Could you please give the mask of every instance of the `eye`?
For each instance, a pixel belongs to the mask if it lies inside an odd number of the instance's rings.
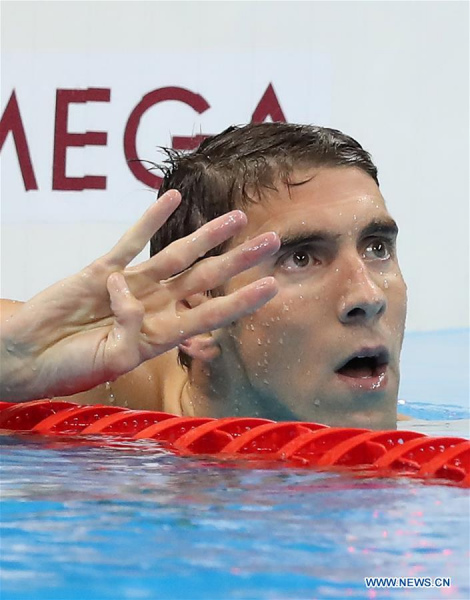
[[[390,259],[392,255],[392,244],[387,240],[376,239],[371,241],[367,246],[363,254],[364,259],[375,260],[382,260],[384,261]]]
[[[280,263],[283,269],[290,271],[297,270],[301,270],[319,263],[319,261],[313,257],[312,252],[307,249],[297,249],[286,254],[280,259]]]

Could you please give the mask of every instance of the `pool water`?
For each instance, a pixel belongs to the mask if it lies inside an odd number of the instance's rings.
[[[149,441],[121,442],[109,439],[110,445],[95,444],[96,439],[49,438],[25,435],[0,437],[2,448],[1,563],[0,600],[46,600],[165,599],[198,600],[250,599],[407,598],[430,600],[437,598],[466,599],[470,598],[469,564],[469,490],[405,479],[359,479],[348,475],[274,466],[258,470],[245,465],[173,456]],[[468,331],[408,335],[405,344],[400,410],[425,425],[438,420],[433,432],[468,436],[468,416]],[[363,581],[366,576],[401,577],[451,577],[452,588],[367,589]]]
[[[399,412],[421,419],[441,421],[459,419],[468,419],[470,415],[470,330],[456,330],[428,333],[415,333],[406,335],[402,351],[401,370],[401,383],[399,395]]]

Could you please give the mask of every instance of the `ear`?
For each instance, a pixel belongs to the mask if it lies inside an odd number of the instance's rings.
[[[199,334],[187,339],[177,346],[179,349],[193,358],[208,363],[221,355],[221,349],[213,332],[207,333]],[[203,293],[197,293],[182,301],[185,306],[189,309],[194,308],[207,301],[209,297]]]
[[[193,358],[208,363],[219,357],[221,353],[221,349],[214,336],[212,333],[205,333],[189,338],[179,345],[178,348]]]

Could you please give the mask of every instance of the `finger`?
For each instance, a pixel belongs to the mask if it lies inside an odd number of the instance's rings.
[[[179,277],[169,281],[165,284],[176,298],[181,299],[199,292],[205,292],[216,288],[241,272],[251,268],[258,264],[279,250],[280,244],[279,238],[275,232],[269,232],[246,242],[234,249],[220,256],[209,258],[196,264],[188,271],[184,273]]]
[[[187,310],[181,314],[178,324],[180,328],[181,341],[191,336],[221,328],[245,316],[254,312],[275,296],[278,290],[277,281],[272,277],[266,277],[240,289],[229,295],[211,299],[191,310]]]
[[[195,232],[170,244],[146,263],[139,268],[144,268],[146,274],[150,276],[155,280],[163,280],[183,271],[189,267],[207,252],[241,231],[247,222],[246,214],[239,210],[235,210],[219,217],[204,225]]]
[[[127,372],[139,365],[141,361],[139,348],[140,334],[145,311],[143,305],[131,293],[124,277],[121,273],[113,273],[108,277],[107,286],[111,303],[111,309],[114,315],[114,323],[113,328],[108,337],[108,342],[106,346],[106,364],[112,371],[114,375],[119,375]]]
[[[158,199],[144,214],[120,239],[107,255],[107,259],[113,264],[123,268],[143,250],[155,232],[166,222],[170,215],[174,212],[181,202],[181,196],[179,192],[175,190],[169,190]]]

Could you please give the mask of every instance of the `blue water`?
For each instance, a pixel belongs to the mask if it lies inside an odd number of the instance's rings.
[[[402,479],[358,479],[346,475],[285,468],[256,469],[173,456],[149,442],[116,443],[111,447],[93,444],[93,440],[57,439],[30,436],[2,437],[1,575],[0,600],[68,600],[173,599],[177,600],[404,598],[431,600],[437,598],[468,599],[470,595],[469,566],[469,490]],[[468,332],[451,333],[408,335],[405,345],[400,409],[415,418],[446,420],[441,429],[458,422],[453,419],[468,418]],[[365,589],[365,576],[451,577],[453,588]],[[429,358],[431,370],[422,367]]]
[[[399,412],[418,418],[439,420],[470,418],[470,330],[454,330],[429,333],[414,333],[406,335],[402,350],[400,398]]]

